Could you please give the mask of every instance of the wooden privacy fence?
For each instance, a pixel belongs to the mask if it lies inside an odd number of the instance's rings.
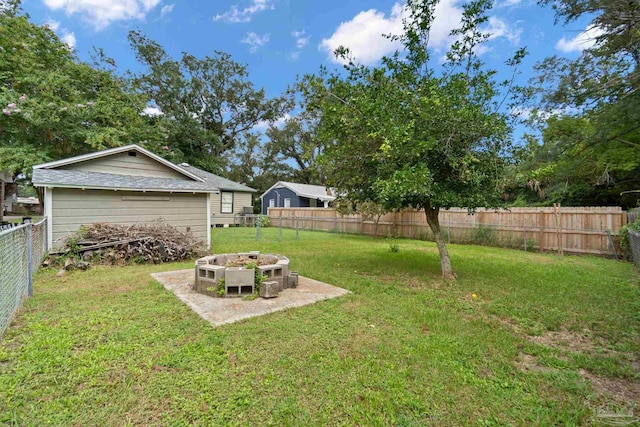
[[[474,243],[530,249],[604,255],[615,255],[620,252],[617,243],[619,229],[627,223],[626,213],[619,207],[540,207],[542,208],[526,207],[499,211],[480,209],[471,216],[466,209],[455,208],[441,211],[439,216],[443,237],[452,243]],[[334,209],[320,208],[268,208],[268,215],[272,225],[293,228],[373,235],[376,231],[375,220],[365,221],[358,215],[340,216]],[[425,211],[406,210],[382,215],[377,226],[377,235],[427,239],[434,238],[426,221]]]

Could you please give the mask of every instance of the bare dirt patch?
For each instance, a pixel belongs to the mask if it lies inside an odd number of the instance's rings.
[[[557,372],[557,369],[549,367],[542,366],[537,363],[537,360],[535,356],[520,352],[515,362],[515,366],[521,370],[527,372],[533,372],[548,373]]]
[[[589,331],[578,332],[565,330],[558,331],[546,331],[542,336],[526,336],[528,340],[537,344],[558,349],[564,352],[582,353],[586,355],[600,353],[605,353],[629,361],[633,370],[638,373],[640,365],[636,355],[618,352],[604,348],[603,343],[595,342],[590,336]],[[598,396],[608,402],[614,402],[618,405],[626,407],[640,401],[640,380],[635,379],[602,377],[584,369],[579,369],[578,373],[585,380],[589,382],[592,388]],[[521,352],[514,363],[521,370],[531,372],[553,372],[558,370],[538,365],[536,357]],[[502,324],[507,324],[515,330],[520,329],[511,322],[501,319]],[[640,408],[634,408],[635,416],[640,415]]]
[[[640,382],[627,380],[618,378],[603,378],[583,369],[579,369],[579,374],[591,383],[595,391],[612,398],[617,401],[629,403],[636,402],[640,402]]]
[[[546,331],[542,336],[529,336],[528,339],[532,342],[543,345],[576,352],[592,352],[596,347],[589,335],[587,331],[581,332],[577,332],[565,330],[561,330],[559,331]]]

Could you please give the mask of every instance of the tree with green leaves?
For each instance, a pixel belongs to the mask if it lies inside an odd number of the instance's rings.
[[[296,182],[307,184],[323,184],[326,180],[322,172],[319,161],[324,149],[324,142],[319,131],[319,127],[321,116],[319,110],[308,107],[313,91],[313,86],[320,83],[315,76],[306,76],[288,89],[290,100],[291,113],[281,126],[271,125],[266,133],[269,143],[280,155],[281,163],[290,162],[293,166],[291,179]]]
[[[638,1],[617,0],[540,0],[541,5],[553,5],[557,19],[565,24],[574,23],[587,17],[591,20],[585,34],[591,34],[590,46],[574,60],[556,56],[547,58],[536,67],[539,75],[533,80],[532,90],[538,96],[534,98],[534,120],[538,120],[543,129],[543,146],[538,150],[541,158],[555,152],[555,158],[540,167],[548,170],[550,166],[556,172],[547,176],[548,194],[566,204],[622,204],[626,206],[636,205],[640,200],[631,190],[640,188],[640,5]],[[621,198],[621,192],[628,195]]]
[[[382,59],[382,64],[374,67],[360,66],[351,59],[346,68],[346,76],[330,75],[316,88],[317,103],[322,115],[322,129],[326,139],[333,142],[327,146],[323,159],[330,183],[344,197],[356,202],[375,202],[389,210],[409,207],[423,209],[439,250],[442,276],[448,279],[455,278],[447,247],[441,234],[438,216],[441,209],[460,206],[473,210],[478,207],[494,207],[501,203],[499,181],[504,164],[502,155],[509,144],[509,118],[502,107],[511,82],[504,82],[504,86],[494,81],[494,71],[487,68],[477,56],[478,48],[489,38],[482,30],[491,1],[477,0],[464,4],[460,28],[451,34],[455,40],[442,67],[428,45],[437,0],[409,0],[406,5],[408,16],[404,21],[404,33],[391,39],[401,43],[404,49]],[[520,49],[508,64],[515,66],[525,53]],[[341,47],[336,54],[349,59],[349,51]]]
[[[136,85],[161,112],[155,119],[162,122],[169,130],[166,146],[181,156],[182,160],[209,171],[221,173],[225,165],[223,154],[232,152],[239,145],[246,133],[252,131],[256,125],[276,121],[282,114],[286,107],[283,97],[267,98],[264,89],[256,89],[249,79],[247,66],[237,63],[229,54],[216,51],[213,56],[199,58],[184,52],[179,60],[174,59],[156,42],[133,30],[129,35],[129,40],[137,58],[148,70],[135,78]]]
[[[131,143],[142,143],[160,137],[142,114],[147,102],[144,97],[129,90],[128,82],[111,71],[96,68],[79,60],[66,44],[61,42],[54,32],[48,28],[31,23],[28,16],[21,13],[18,2],[14,2],[12,7],[3,9],[0,13],[0,135],[0,169],[8,170],[14,177],[20,175],[29,177],[32,165]]]
[[[290,181],[295,171],[293,167],[282,161],[280,151],[270,142],[264,142],[260,134],[249,133],[241,142],[232,155],[228,169],[227,177],[234,181],[243,183],[257,190],[257,194],[260,195],[270,188],[274,183],[281,180],[286,181]],[[261,200],[257,197],[254,201],[254,209],[255,213],[261,213]]]

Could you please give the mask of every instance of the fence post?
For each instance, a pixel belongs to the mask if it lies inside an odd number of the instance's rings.
[[[282,217],[279,217],[278,226],[278,236],[279,240],[282,240]]]
[[[615,259],[618,261],[619,259],[615,245],[610,229],[607,228],[607,234],[609,242],[610,245],[614,255]]]
[[[544,208],[540,208],[539,213],[539,242],[538,246],[540,251],[544,251],[546,249],[545,242],[545,215]]]
[[[27,236],[26,242],[27,248],[27,275],[28,295],[29,297],[33,296],[33,256],[32,243],[33,239],[32,232],[32,224],[28,223],[26,228]]]
[[[299,240],[299,223],[298,218],[296,215],[295,220],[296,236],[296,240]]]
[[[44,254],[46,254],[48,249],[48,231],[47,226],[48,228],[48,222],[46,218],[45,218],[41,228],[42,240],[42,253],[44,258]]]
[[[261,238],[261,232],[262,216],[261,214],[258,218],[258,220],[256,226],[256,240],[258,240],[258,242]]]

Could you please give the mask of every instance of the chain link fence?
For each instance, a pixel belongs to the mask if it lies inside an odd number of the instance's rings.
[[[628,239],[632,254],[632,261],[636,267],[636,268],[640,269],[640,232],[630,229],[628,231]]]
[[[37,270],[47,250],[47,223],[45,218],[36,224],[28,223],[0,231],[0,336],[5,332],[15,313],[20,307],[24,299],[32,295],[33,276]]]

